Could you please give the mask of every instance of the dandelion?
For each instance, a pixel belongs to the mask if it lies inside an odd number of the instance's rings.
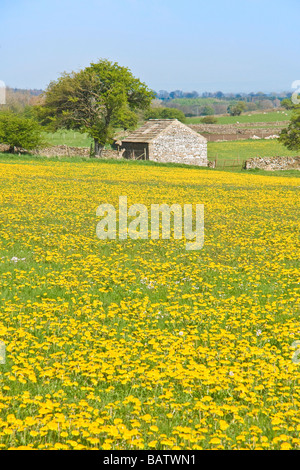
[[[0,340],[6,343],[7,364],[0,364],[0,449],[22,446],[40,449],[109,449],[125,450],[152,449],[221,449],[295,449],[299,448],[298,423],[300,369],[293,354],[298,355],[298,347],[290,343],[299,337],[299,249],[295,241],[295,222],[299,217],[299,178],[201,170],[183,168],[119,164],[51,161],[0,163],[0,185],[3,202],[0,207],[1,224],[1,291]],[[139,201],[149,207],[153,202],[180,203],[193,199],[208,206],[205,249],[198,253],[185,251],[182,240],[137,240],[107,241],[97,239],[91,215],[100,202],[108,198],[112,205],[125,190],[132,203]],[[30,258],[13,260],[11,253],[19,253],[20,245],[25,253],[34,253],[34,260]],[[263,347],[258,347],[260,335],[264,337]]]

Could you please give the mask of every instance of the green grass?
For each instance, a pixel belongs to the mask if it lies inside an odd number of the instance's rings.
[[[90,147],[92,140],[88,135],[73,131],[69,130],[61,130],[54,133],[43,133],[43,138],[44,136],[45,141],[51,145],[66,145],[74,147]]]
[[[147,449],[171,450],[176,443],[180,450],[192,449],[195,443],[203,448],[249,449],[261,448],[260,438],[265,448],[276,449],[287,442],[299,450],[299,364],[292,364],[292,342],[299,339],[299,255],[297,251],[299,210],[298,181],[264,177],[249,173],[235,174],[188,168],[180,169],[149,162],[64,159],[70,163],[39,157],[5,155],[1,161],[0,177],[2,222],[0,242],[1,302],[0,339],[7,344],[7,359],[0,372],[1,393],[0,448],[15,448],[30,444],[37,449],[51,448],[55,445],[124,450],[137,450],[140,442]],[[205,205],[205,246],[198,252],[187,252],[181,240],[99,240],[96,236],[96,207],[103,202],[117,203],[120,194],[128,194],[129,203],[188,203],[200,202]],[[119,438],[117,431],[121,419],[128,431]],[[26,259],[13,263],[12,256]]]
[[[258,123],[263,122],[274,123],[279,122],[286,121],[290,119],[291,111],[285,111],[284,113],[280,111],[281,112],[269,112],[265,114],[263,113],[256,114],[252,114],[248,115],[247,113],[243,114],[240,116],[227,116],[217,117],[218,121],[216,124],[234,124],[238,122],[241,123]],[[191,117],[186,119],[186,124],[196,124],[201,123],[202,117]]]
[[[245,160],[255,157],[286,156],[295,156],[299,155],[300,151],[290,151],[275,139],[273,140],[246,140],[236,141],[214,142],[208,142],[208,156],[209,160],[215,160],[217,157],[217,162],[219,165],[223,165],[224,161],[228,164],[233,161],[239,159],[241,163]]]
[[[183,106],[209,106],[215,104],[224,104],[228,106],[230,103],[235,101],[236,100],[232,100],[230,101],[221,99],[213,98],[176,98],[171,101],[173,105],[174,104],[177,104]]]
[[[143,166],[167,168],[183,168],[196,169],[200,171],[207,170],[216,171],[210,168],[176,163],[162,163],[150,161],[124,160],[105,159],[105,161],[98,159],[88,157],[56,156],[47,157],[45,156],[25,154],[21,155],[14,155],[7,153],[0,153],[0,162],[10,164],[19,164],[21,161],[23,165],[27,164],[32,165],[34,164],[39,165],[41,161],[54,161],[74,163],[82,162],[93,165],[102,164],[123,165],[127,168],[129,166],[138,167]],[[257,174],[273,176],[300,177],[300,170],[294,170],[274,171],[254,170],[242,170],[242,164],[244,160],[253,156],[258,156],[253,154],[253,149],[248,148],[249,157],[245,158],[237,153],[238,149],[238,144],[243,143],[253,143],[249,141],[238,141],[232,142],[208,143],[208,159],[212,161],[218,156],[217,161],[217,171],[227,171],[239,173],[243,172]],[[288,152],[289,155],[293,154],[296,155],[296,152]],[[265,142],[266,144],[272,142]]]

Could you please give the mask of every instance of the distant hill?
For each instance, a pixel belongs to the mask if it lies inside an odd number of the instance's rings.
[[[160,90],[159,92],[155,92],[156,100],[156,106],[163,105],[161,106],[176,108],[180,110],[187,116],[197,116],[213,114],[227,114],[227,109],[229,104],[241,101],[245,103],[247,112],[255,111],[268,110],[279,108],[283,99],[291,97],[291,93],[286,92],[278,93],[264,93],[260,92],[247,94],[245,93],[223,93],[220,91],[213,93],[204,92],[201,95],[195,91],[191,92],[184,92],[180,90],[176,90],[170,93],[164,90]]]
[[[29,94],[33,96],[38,96],[43,93],[44,90],[38,89],[23,89],[7,87],[7,90],[12,92],[13,93]]]
[[[40,89],[22,89],[16,88],[6,87],[6,109],[9,109],[15,112],[22,112],[26,106],[31,106],[37,103],[41,94],[44,92]]]

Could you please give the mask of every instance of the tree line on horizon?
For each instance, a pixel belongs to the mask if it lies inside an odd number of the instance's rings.
[[[177,109],[183,112],[187,117],[213,115],[227,114],[231,104],[235,105],[244,102],[244,111],[257,111],[269,109],[275,109],[282,106],[282,101],[291,97],[292,93],[287,92],[277,93],[265,93],[261,92],[241,93],[224,93],[220,91],[214,92],[205,92],[201,94],[195,91],[191,92],[184,92],[181,90],[176,90],[169,93],[163,89],[155,93],[156,101],[164,106]]]
[[[252,111],[276,108],[282,106],[283,100],[290,99],[292,93],[289,92],[273,93],[253,92],[249,93],[223,93],[222,91],[197,93],[197,91],[186,92],[181,90],[176,90],[169,92],[165,90],[153,91],[154,97],[154,107],[161,106],[177,109],[183,112],[187,117],[200,115],[204,116],[214,114],[227,114],[229,103],[245,102],[245,111]],[[34,105],[39,102],[39,97],[45,93],[45,90],[39,89],[26,89],[7,87],[6,92],[7,106],[12,110],[18,112],[28,106]]]
[[[107,144],[112,143],[116,129],[134,129],[138,124],[140,118],[146,119],[153,118],[168,118],[173,117],[183,121],[187,113],[177,107],[180,100],[189,100],[194,101],[207,100],[201,114],[208,116],[216,114],[214,99],[226,104],[226,113],[233,115],[238,115],[256,103],[243,99],[241,94],[234,95],[234,99],[226,100],[222,92],[216,92],[217,97],[199,98],[189,98],[172,95],[171,104],[166,100],[160,100],[158,95],[144,83],[134,76],[128,68],[103,59],[78,72],[64,73],[56,80],[51,81],[45,91],[41,93],[37,90],[28,90],[8,89],[8,101],[6,106],[2,106],[0,114],[0,143],[4,143],[10,146],[10,151],[14,152],[15,147],[31,150],[43,144],[41,137],[42,129],[49,132],[54,132],[60,129],[68,129],[86,133],[94,139],[94,155],[101,155],[103,147]],[[300,148],[300,105],[294,106],[289,96],[283,95],[281,100],[275,98],[279,104],[294,111],[289,127],[282,133],[280,140],[289,148]],[[264,102],[267,95],[258,92],[260,104]],[[22,99],[14,101],[15,96]]]
[[[169,92],[165,90],[161,90],[157,92],[154,91],[156,98],[163,100],[167,100],[185,98],[191,99],[196,98],[208,98],[225,99],[229,100],[234,99],[238,99],[250,101],[255,99],[259,100],[266,99],[282,99],[291,97],[292,93],[290,92],[282,92],[278,93],[274,92],[268,93],[261,92],[239,93],[223,93],[222,91],[210,92],[205,92],[199,93],[196,91],[187,92],[180,90],[176,90]]]

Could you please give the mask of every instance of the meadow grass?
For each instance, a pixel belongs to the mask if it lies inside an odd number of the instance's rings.
[[[260,140],[251,140],[215,142],[208,142],[207,146],[208,152],[208,159],[211,161],[217,160],[217,168],[221,170],[225,169],[230,170],[238,171],[242,170],[242,166],[244,161],[250,158],[260,157],[283,156],[297,156],[300,152],[287,150],[277,139],[269,140],[262,139]],[[99,162],[99,160],[88,157],[53,157],[26,155],[17,155],[6,153],[0,153],[0,158],[2,162],[8,161],[13,163],[22,160],[23,162],[28,161],[32,163],[35,161],[46,160],[71,162],[74,161]],[[138,165],[141,163],[144,165],[168,167],[187,167],[183,164],[167,163],[168,164],[148,161],[142,162],[130,160],[126,162],[119,160],[118,161],[112,160],[113,163],[120,164]],[[204,168],[195,166],[195,168],[200,170]],[[290,174],[289,170],[286,174]],[[293,174],[298,174],[297,171]],[[283,174],[281,171],[279,174]]]
[[[88,135],[89,134],[84,134],[76,131],[66,130],[60,130],[54,133],[49,133],[45,132],[42,134],[44,139],[48,144],[53,145],[67,145],[73,147],[90,147],[93,141]]]
[[[5,155],[0,161],[1,226],[0,231],[1,314],[0,321],[0,338],[7,346],[6,364],[0,364],[0,449],[299,449],[299,434],[300,374],[299,364],[292,360],[295,355],[294,341],[300,339],[299,200],[299,179],[252,172],[231,172],[139,162],[38,158]],[[152,203],[203,203],[205,208],[205,243],[202,250],[192,252],[185,249],[185,240],[99,240],[96,236],[96,207],[106,201],[117,207],[119,195],[128,195],[128,204],[143,203],[149,208]]]
[[[217,159],[217,167],[221,166],[225,163],[227,166],[231,164],[237,166],[241,166],[244,161],[250,158],[261,157],[284,156],[295,156],[299,155],[299,151],[290,151],[276,139],[264,140],[266,139],[256,140],[249,139],[249,140],[214,142],[208,142],[208,159],[213,160]]]
[[[286,110],[284,111],[274,112],[256,113],[250,114],[244,113],[239,116],[223,116],[219,117],[216,115],[217,120],[217,124],[236,124],[237,122],[242,123],[263,123],[261,122],[273,124],[277,122],[286,121],[290,120],[291,112]],[[190,117],[186,119],[186,124],[196,124],[201,123],[202,117]]]

